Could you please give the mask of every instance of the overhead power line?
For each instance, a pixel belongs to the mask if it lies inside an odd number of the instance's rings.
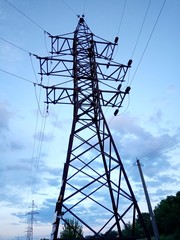
[[[42,151],[43,142],[45,134],[46,124],[46,122],[47,118],[45,117],[46,118],[42,118],[40,133],[41,134],[37,135],[37,128],[36,131],[36,136],[34,136],[38,138],[38,145],[36,150],[36,152],[34,147],[33,149],[33,154],[35,154],[32,158],[32,162],[33,160],[34,159],[35,159],[34,164],[34,172],[33,170],[31,177],[32,179],[31,192],[33,196],[35,192],[35,187],[37,180],[37,175],[39,167],[40,160]],[[38,117],[37,120],[38,122]]]
[[[10,5],[12,7],[26,18],[37,27],[42,30],[42,31],[47,32],[46,30],[31,18],[25,14],[19,9],[7,0],[3,0]]]
[[[68,7],[71,12],[73,12],[77,17],[78,15],[69,4],[67,4],[65,0],[62,0],[63,3]]]
[[[142,54],[140,58],[139,62],[132,78],[130,84],[131,85],[133,81],[138,70],[143,58],[149,44],[155,29],[160,17],[165,5],[166,1],[167,0],[164,0],[163,4],[162,5],[156,20],[153,27],[148,39]]]
[[[124,3],[121,17],[119,25],[118,30],[117,36],[119,36],[120,31],[122,23],[122,21],[124,16],[126,5],[126,0],[124,0]]]
[[[162,12],[165,4],[166,2],[166,0],[164,0],[163,4],[162,5],[156,20],[154,24],[153,28],[148,39],[145,47],[142,54],[136,69],[132,78],[129,85],[131,86],[132,83],[134,79],[139,67],[141,63],[145,53],[149,44],[153,34],[156,26],[158,22]],[[134,47],[131,59],[132,59],[132,58],[137,47],[137,45],[139,41],[140,37],[145,21],[150,7],[151,1],[152,0],[149,0],[149,2],[144,16],[140,30]],[[123,11],[121,17],[119,26],[118,31],[118,36],[119,34],[122,22],[123,17],[124,15],[126,4],[126,0],[124,2]],[[114,115],[110,121],[110,123],[113,119],[114,117]],[[129,104],[128,105],[129,107]],[[126,110],[127,112],[127,109]]]
[[[157,155],[159,153],[163,152],[167,152],[167,150],[171,149],[176,145],[179,143],[180,143],[180,140],[176,140],[174,141],[169,143],[160,148],[157,149],[147,154],[140,157],[138,158],[142,160],[143,159],[148,158],[146,157],[151,157]]]
[[[142,32],[143,27],[148,13],[151,3],[151,0],[149,0],[149,2],[145,13],[141,27],[136,41],[133,51],[131,59],[133,59],[134,54],[138,43],[140,38],[140,36]]]
[[[86,2],[86,0],[84,0],[83,7],[83,14],[85,14]]]
[[[168,152],[174,149],[177,144],[180,143],[180,140],[175,140],[177,141],[174,141],[166,145],[151,152],[145,155],[143,155],[140,157],[137,158],[139,159],[140,159],[142,163],[142,158],[144,162],[146,157],[146,159],[154,156],[155,156],[160,153]],[[132,174],[134,171],[133,166],[136,166],[137,164],[137,159],[136,160],[132,165],[131,165],[127,171],[128,172],[129,172],[128,176],[132,175]]]
[[[10,75],[14,77],[18,78],[22,80],[33,84],[36,85],[36,83],[30,80],[23,77],[17,75],[8,71],[1,69],[0,70],[0,71]]]
[[[34,54],[19,46],[15,44],[10,41],[5,39],[5,38],[0,37],[0,41],[1,40],[19,49],[22,51],[26,52],[26,53],[34,55]]]
[[[160,148],[157,149],[145,155],[143,155],[137,158],[139,159],[140,159],[142,163],[142,158],[144,162],[145,160],[145,158],[149,158],[155,156],[160,153],[163,153],[168,151],[168,152],[174,149],[175,146],[179,143],[180,143],[180,140],[176,140],[174,141],[169,143]],[[132,167],[136,165],[137,161],[137,159],[136,160],[133,164],[132,164],[128,170],[128,173],[132,168]],[[128,176],[132,173],[131,171]]]

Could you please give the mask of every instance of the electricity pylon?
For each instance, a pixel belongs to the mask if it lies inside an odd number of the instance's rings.
[[[33,240],[33,227],[34,221],[36,221],[34,217],[34,215],[38,214],[39,213],[35,211],[36,205],[34,204],[34,200],[32,200],[31,211],[26,214],[30,216],[28,219],[28,226],[27,231],[26,240]]]
[[[47,98],[46,104],[73,104],[73,119],[66,159],[63,172],[61,188],[55,209],[55,219],[52,232],[51,239],[56,240],[58,239],[60,221],[68,223],[67,219],[75,218],[83,227],[84,234],[99,238],[103,238],[109,233],[115,229],[118,233],[119,239],[124,238],[122,230],[128,228],[127,222],[131,222],[132,228],[129,233],[128,239],[136,239],[135,226],[135,219],[137,214],[142,225],[143,235],[149,239],[139,208],[122,162],[108,125],[103,113],[103,107],[114,107],[116,116],[126,95],[129,94],[130,87],[123,88],[122,84],[125,80],[126,73],[131,66],[132,59],[125,65],[112,61],[113,53],[118,41],[116,36],[114,43],[110,42],[98,37],[92,33],[82,15],[79,19],[78,25],[73,33],[55,36],[50,35],[51,41],[51,55],[47,57],[37,57],[40,61],[40,68],[41,80],[47,76],[51,85],[46,86],[42,84],[46,91]],[[60,78],[67,81],[60,82]],[[71,86],[67,85],[72,82]],[[83,236],[78,236],[83,239]]]

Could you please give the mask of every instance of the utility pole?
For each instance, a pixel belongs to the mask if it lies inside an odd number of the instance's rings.
[[[159,235],[156,223],[153,212],[149,196],[146,185],[143,174],[141,167],[140,161],[137,158],[137,164],[139,171],[143,187],[145,196],[146,198],[148,208],[150,216],[150,219],[152,224],[155,240],[159,240]]]
[[[61,186],[55,209],[55,217],[51,237],[52,240],[57,240],[59,233],[59,228],[60,222],[68,224],[67,220],[72,218],[78,221],[83,228],[85,234],[101,239],[105,237],[113,230],[117,231],[120,240],[123,236],[123,229],[128,229],[127,222],[131,221],[133,227],[129,232],[128,239],[136,239],[135,222],[137,213],[139,217],[143,231],[143,236],[150,240],[138,205],[118,151],[103,112],[103,107],[113,107],[115,116],[117,115],[126,95],[129,94],[130,87],[123,87],[127,71],[131,66],[133,60],[129,60],[127,64],[121,64],[113,61],[113,54],[118,42],[118,37],[115,38],[114,42],[110,42],[98,37],[92,33],[83,17],[80,17],[75,31],[69,34],[54,36],[50,35],[51,43],[51,48],[50,55],[46,57],[41,57],[37,56],[40,62],[41,85],[46,91],[46,104],[69,104],[73,106],[73,117],[66,158],[65,160]],[[42,83],[48,78],[50,85],[46,86]],[[86,237],[79,236],[82,240]]]
[[[28,226],[27,231],[26,240],[33,240],[33,229],[34,221],[36,221],[34,217],[34,215],[38,214],[38,212],[34,211],[36,210],[34,209],[38,207],[34,204],[34,200],[32,200],[31,211],[26,214],[29,215],[28,222]]]

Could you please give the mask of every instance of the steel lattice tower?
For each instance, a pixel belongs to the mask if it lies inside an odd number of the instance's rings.
[[[32,200],[31,211],[26,214],[30,216],[30,218],[28,220],[28,224],[27,233],[26,240],[33,240],[33,226],[35,221],[36,221],[34,217],[34,215],[38,214],[37,210],[36,212],[35,209],[37,207],[34,203],[34,200]]]
[[[46,76],[50,77],[51,86],[46,86],[42,85],[46,90],[47,97],[46,104],[73,104],[73,119],[66,159],[64,167],[60,191],[55,210],[55,220],[53,224],[52,239],[54,240],[58,239],[60,221],[68,223],[67,220],[73,218],[78,220],[83,227],[83,231],[90,235],[100,238],[104,238],[107,234],[113,230],[117,231],[120,239],[122,239],[122,229],[126,228],[129,220],[132,224],[132,230],[128,239],[136,239],[134,230],[135,226],[135,217],[138,215],[142,223],[142,227],[145,236],[149,239],[139,208],[124,168],[119,154],[113,139],[107,122],[104,116],[102,108],[106,106],[114,107],[116,115],[126,95],[130,90],[130,86],[123,90],[122,82],[123,84],[128,69],[131,65],[131,59],[126,65],[117,63],[112,60],[112,55],[117,44],[118,38],[112,43],[96,36],[91,32],[82,16],[79,21],[74,33],[55,36],[50,35],[52,46],[50,56],[46,57],[37,57],[40,61],[40,72],[42,79]],[[69,82],[74,84],[69,87],[65,86],[64,80],[60,84],[56,79],[64,78]]]

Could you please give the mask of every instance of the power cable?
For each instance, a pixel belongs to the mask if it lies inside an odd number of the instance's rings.
[[[121,17],[118,29],[117,36],[119,36],[122,23],[125,11],[126,5],[126,0],[124,0],[124,3]]]
[[[30,58],[31,65],[33,70],[34,75],[35,75],[36,82],[38,85],[38,81],[35,70],[32,59],[32,54],[29,54]]]
[[[36,85],[34,85],[35,94],[38,107],[38,110],[36,116],[36,121],[34,135],[34,139],[32,152],[31,163],[31,171],[29,177],[29,187],[31,191],[31,195],[34,195],[35,189],[36,180],[37,176],[37,172],[39,167],[39,163],[42,149],[42,144],[44,136],[45,125],[46,124],[42,122],[47,122],[43,119],[47,118],[47,108],[46,111],[46,116],[45,114],[45,110],[44,108],[44,113],[42,113],[39,102],[40,102],[41,94],[41,89],[40,87],[39,97],[37,94],[36,89]],[[41,134],[39,138],[38,137],[38,130],[39,116],[40,116],[43,118],[41,123],[40,132]],[[38,139],[38,143],[36,146],[36,142]],[[43,131],[41,130],[44,129]],[[36,147],[37,146],[39,147]]]
[[[180,140],[175,140],[177,141],[174,141],[166,145],[161,148],[154,151],[145,155],[138,157],[138,159],[144,159],[148,157],[151,157],[157,155],[157,153],[160,153],[165,151],[166,153],[166,150],[171,148],[176,145],[180,142]]]
[[[143,27],[147,16],[147,12],[148,13],[151,1],[152,0],[150,0],[147,8],[146,11],[141,27],[136,41],[134,49],[132,55],[131,59],[132,59],[138,43]],[[120,30],[122,23],[122,21],[124,16],[126,5],[126,0],[124,2],[123,9],[119,25],[118,30],[118,34],[117,34],[119,37]],[[116,115],[119,116],[125,113],[127,110],[130,104],[130,96],[129,98],[128,105],[123,113]],[[130,83],[130,73],[129,75],[127,84],[127,86],[129,81]],[[114,116],[113,116],[110,121],[109,123],[113,120]],[[116,51],[116,53],[115,56],[117,53]]]
[[[34,162],[34,172],[32,168],[32,175],[31,173],[32,181],[31,190],[31,194],[34,195],[35,191],[35,186],[37,179],[37,174],[39,166],[39,164],[41,156],[43,143],[45,130],[46,126],[46,120],[48,116],[48,104],[45,110],[45,107],[43,113],[40,107],[41,91],[42,88],[40,88],[39,95],[39,97],[36,90],[36,85],[34,85],[36,99],[39,111],[37,112],[36,121],[35,135],[34,135],[38,140],[36,152],[35,154],[35,146],[36,142],[34,141],[33,151],[32,158],[32,166]],[[39,134],[39,137],[37,133],[39,118],[39,112],[42,118]],[[36,77],[36,73],[32,64],[34,74],[35,74]],[[49,84],[49,80],[50,76],[48,76],[48,86]],[[42,87],[42,85],[40,84],[38,85]]]
[[[36,89],[36,85],[34,84],[35,95],[38,107],[39,112],[41,115],[41,117],[46,118],[48,115],[48,107],[47,105],[46,111],[46,115],[43,114],[40,107],[40,97],[38,98]]]
[[[38,143],[37,150],[35,155],[36,156],[32,158],[35,159],[36,159],[35,164],[34,171],[32,177],[32,185],[31,189],[32,195],[34,194],[35,190],[35,186],[37,178],[37,174],[39,166],[40,159],[41,155],[43,142],[44,138],[45,129],[46,125],[46,119],[48,118],[43,118],[41,124],[40,134],[41,135],[37,136],[37,132],[36,131],[36,136],[33,136],[36,138],[37,137],[39,142]]]
[[[33,181],[30,179],[33,178],[33,170],[34,160],[35,150],[36,140],[35,136],[37,136],[38,121],[39,119],[39,111],[37,111],[36,119],[35,130],[34,137],[33,146],[31,160],[31,169],[29,177],[29,187],[31,191],[31,195],[33,193],[32,189],[33,189],[32,185]],[[28,192],[29,194],[29,191]]]
[[[23,77],[17,75],[5,70],[1,69],[0,70],[0,71],[13,76],[14,77],[18,78],[25,81],[33,84],[35,88],[37,84],[38,85],[39,85],[38,82],[38,81],[35,71],[34,66],[32,60],[32,55],[34,56],[38,56],[34,54],[29,52],[25,49],[20,47],[13,43],[5,39],[0,37],[0,39],[4,41],[25,52],[28,53],[29,57],[30,56],[31,65],[35,76],[36,82],[36,83]],[[47,116],[43,116],[43,115],[40,108],[39,102],[37,97],[36,88],[35,89],[35,94],[38,106],[38,108],[40,112],[42,117],[46,117]]]
[[[45,112],[45,108],[43,113],[40,106],[41,93],[41,89],[40,87],[39,96],[38,95],[36,89],[36,85],[34,85],[35,96],[36,98],[38,109],[36,119],[36,123],[35,130],[33,147],[32,154],[31,174],[32,181],[31,184],[31,194],[34,195],[38,169],[39,167],[39,163],[41,155],[42,149],[42,145],[44,137],[45,128],[46,124],[46,119],[48,115],[48,104],[46,108],[46,114]],[[38,143],[36,151],[36,154],[35,151],[36,145],[36,141],[38,126],[39,118],[39,114],[41,115],[42,119],[40,130],[40,135],[38,139]],[[31,57],[31,60],[33,71],[37,82],[37,78],[35,70],[33,64],[32,59]],[[33,168],[34,166],[34,170],[33,172]]]
[[[65,0],[62,0],[63,3],[68,7],[71,12],[73,12],[77,17],[78,15],[69,4],[66,3]]]
[[[38,82],[38,81],[35,71],[34,66],[32,60],[32,54],[33,56],[37,56],[37,55],[32,53],[21,47],[20,47],[17,45],[1,37],[0,38],[0,39],[17,48],[26,53],[28,53],[28,54],[30,57],[31,65],[35,76],[36,82],[36,83],[32,81],[25,78],[21,77],[17,75],[2,69],[0,69],[0,71],[1,71],[8,74],[20,79],[31,83],[34,85],[35,88],[37,84],[38,85],[39,85]],[[43,116],[42,112],[40,108],[39,99],[38,101],[37,95],[36,88],[35,89],[35,94],[38,107],[38,108],[40,112],[42,117],[45,117],[47,116]]]
[[[84,0],[83,7],[83,15],[85,15],[86,2],[86,0]]]
[[[39,165],[40,157],[41,155],[42,145],[46,123],[46,118],[45,116],[45,120],[42,121],[41,128],[41,135],[39,139],[39,142],[36,157],[37,161],[35,163],[35,170],[33,175],[33,162],[35,150],[35,137],[34,140],[32,157],[31,171],[32,173],[32,180],[31,193],[34,194],[35,185],[36,181],[37,173]],[[38,96],[37,98],[36,86],[38,83],[37,77],[36,76],[35,71],[32,60],[31,55],[36,56],[35,54],[31,53],[25,49],[21,47],[20,47],[13,43],[1,37],[0,38],[1,40],[6,42],[19,49],[29,54],[33,71],[35,75],[36,80],[36,84],[32,81],[14,74],[9,72],[2,69],[0,69],[0,71],[11,75],[25,81],[33,84],[34,86],[36,99],[39,111],[38,112],[40,112],[42,117],[44,117],[41,111]],[[20,13],[30,21],[44,32],[44,34],[48,33],[50,35],[48,32],[33,20],[16,7],[8,1],[7,0],[3,0]],[[35,136],[37,136],[38,119],[38,115],[39,115],[37,112],[36,124],[35,132]],[[47,50],[47,46],[45,42],[45,44]],[[47,110],[46,108],[46,112],[47,114]]]
[[[131,85],[133,81],[138,70],[143,58],[149,44],[155,29],[160,17],[165,5],[166,1],[167,0],[164,0],[163,4],[162,5],[156,20],[153,27],[149,37],[146,44],[140,59],[138,63],[137,67],[131,80],[130,85]]]
[[[163,10],[164,6],[166,2],[166,0],[164,0],[163,4],[162,5],[158,15],[151,32],[144,49],[138,64],[133,76],[131,80],[129,85],[131,86],[136,74],[141,63],[145,53],[149,44],[155,29],[160,17]],[[134,49],[132,54],[133,56],[136,49],[141,33],[147,16],[151,2],[151,0],[150,0],[146,10],[146,12],[141,26],[140,31],[138,35],[137,41],[136,41]],[[110,123],[113,119],[114,117],[114,115],[110,121]],[[127,109],[126,110],[127,112]]]
[[[125,109],[122,113],[117,114],[116,117],[120,117],[120,116],[124,115],[129,107],[130,103],[130,97],[128,94],[128,101],[127,105]],[[115,117],[114,114],[108,122],[108,125],[110,125],[112,121]],[[107,111],[106,110],[106,112],[107,112]]]
[[[143,27],[148,13],[151,3],[151,0],[149,0],[149,2],[145,13],[141,27],[136,41],[133,51],[131,58],[132,60],[134,55],[134,54],[137,47],[138,41],[139,43],[140,36],[142,32]]]
[[[36,26],[40,29],[45,32],[48,32],[36,22],[25,14],[11,3],[7,0],[3,0],[10,5],[12,7],[26,18]]]
[[[0,69],[0,71],[10,75],[14,77],[18,78],[29,83],[33,84],[35,89],[35,95],[38,107],[40,113],[43,118],[47,117],[47,115],[45,116],[43,115],[41,110],[40,107],[39,101],[37,96],[36,87],[37,85],[41,86],[39,84],[27,79],[12,73],[2,69]]]
[[[36,74],[32,60],[31,53],[30,55],[31,65],[34,73],[37,84],[34,84],[34,88],[36,100],[37,101],[38,109],[40,113],[43,118],[46,117],[47,117],[47,115],[48,111],[46,109],[46,115],[44,116],[41,110],[40,105],[40,97],[41,93],[39,96],[39,98],[38,98],[36,89],[36,85],[40,86],[42,85],[38,84],[38,80]],[[48,110],[48,105],[47,108]]]
[[[124,0],[124,3],[122,12],[119,24],[117,34],[117,36],[119,36],[121,27],[122,25],[122,23],[125,11],[126,5],[126,0]],[[113,55],[114,60],[118,52],[118,44],[116,47],[116,50],[114,54]]]
[[[30,80],[23,77],[17,75],[8,71],[1,69],[0,70],[0,71],[10,75],[14,77],[18,78],[22,80],[32,84],[35,85],[36,85],[36,83]]]
[[[34,54],[19,46],[1,37],[0,36],[0,40],[1,40],[19,49],[25,52],[26,53],[34,55]]]
[[[39,141],[37,154],[36,159],[37,157],[36,169],[34,175],[32,176],[33,180],[32,181],[32,185],[31,190],[32,188],[32,193],[34,193],[34,187],[36,180],[37,171],[39,164],[40,154],[41,156],[42,142],[44,137],[45,123],[44,124],[42,123],[41,129],[43,129],[43,131]],[[14,77],[18,78],[29,83],[33,84],[35,89],[35,94],[38,107],[39,110],[38,113],[40,112],[42,117],[45,118],[48,116],[46,115],[45,117],[42,113],[40,107],[39,100],[37,96],[36,87],[36,86],[40,84],[38,84],[32,81],[17,75],[2,69],[0,69],[0,71],[13,76]],[[32,159],[31,170],[32,168],[33,163],[35,148],[35,139],[34,141],[33,150]],[[37,134],[37,130],[38,120],[38,116],[36,119],[36,124],[35,137]],[[47,114],[47,110],[46,108],[46,112]],[[32,169],[31,172],[33,171]],[[33,69],[34,71],[34,68]]]
[[[30,171],[32,172],[31,176],[32,180],[31,189],[32,194],[34,194],[34,186],[36,181],[36,177],[39,165],[40,158],[41,154],[42,144],[44,136],[45,127],[46,123],[46,120],[44,122],[44,124],[42,121],[41,127],[42,133],[39,139],[38,149],[37,152],[36,156],[37,162],[36,161],[35,171],[33,175],[33,170]],[[34,82],[19,76],[9,72],[2,69],[0,69],[0,71],[1,71],[8,74],[27,82],[33,84],[35,88],[35,94],[39,111],[38,110],[38,114],[40,112],[44,120],[47,116],[44,116],[41,111],[39,103],[39,100],[37,96],[36,89],[37,84]],[[35,151],[35,137],[34,140],[33,148],[31,169],[33,168],[33,159],[35,159],[34,155]],[[36,123],[35,136],[37,136],[37,131],[38,119],[38,115],[37,113]],[[47,114],[47,110],[46,108],[46,112]]]
[[[162,147],[145,155],[138,157],[138,159],[142,161],[142,159],[144,159],[143,161],[146,159],[144,158],[151,157],[152,157],[158,154],[158,153],[167,152],[168,149],[170,149],[169,151],[175,148],[172,148],[179,143],[180,143],[180,140],[176,140],[176,141],[171,142],[166,145],[165,145]],[[133,168],[132,167],[136,165],[137,159],[131,166],[128,171],[129,171]],[[133,170],[127,175],[129,176],[134,170]]]
[[[44,41],[45,47],[48,55],[49,57],[49,50],[47,46],[46,38],[47,34],[45,31],[44,33]],[[49,35],[50,34],[48,34],[48,35]]]

